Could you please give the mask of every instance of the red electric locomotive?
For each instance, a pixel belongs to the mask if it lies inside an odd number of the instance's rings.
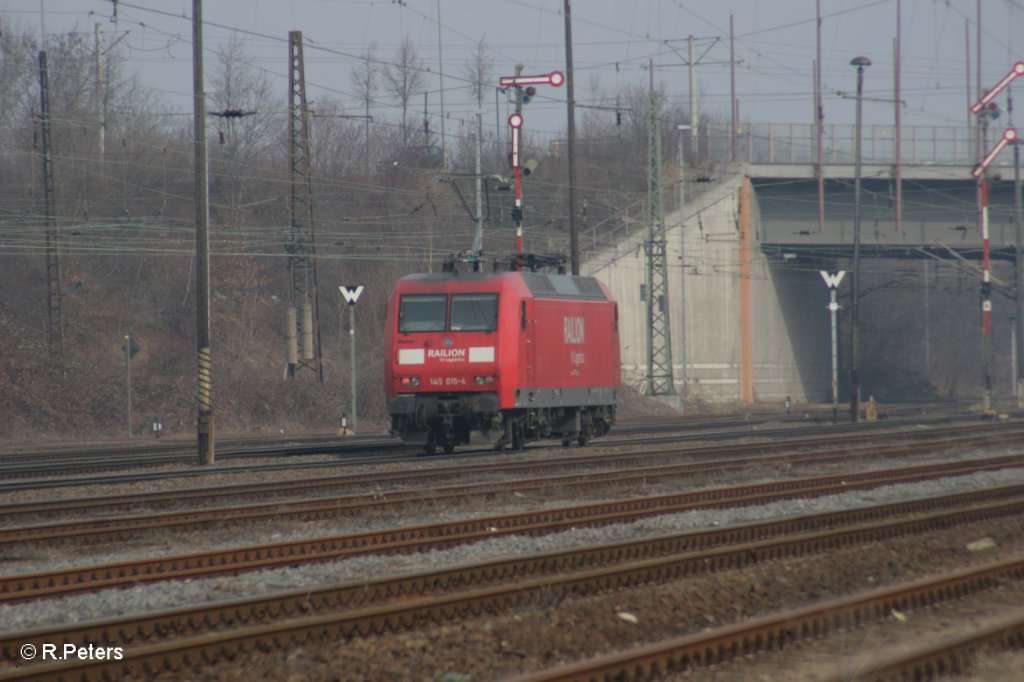
[[[545,437],[560,438],[566,446],[574,440],[583,446],[589,438],[605,434],[614,422],[620,376],[620,353],[617,305],[601,282],[594,278],[532,272],[505,271],[409,275],[399,280],[388,301],[386,319],[386,390],[393,431],[406,442],[422,446],[429,455],[439,446],[449,453],[458,445],[481,439],[497,448],[521,449],[527,441]]]

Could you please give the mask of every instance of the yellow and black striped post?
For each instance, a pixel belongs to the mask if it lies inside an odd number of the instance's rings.
[[[199,407],[197,419],[198,465],[212,465],[215,459],[214,450],[214,418],[212,409],[210,331],[210,276],[207,159],[206,115],[202,52],[202,0],[193,0],[193,61],[194,139],[197,275],[197,354],[199,393]]]

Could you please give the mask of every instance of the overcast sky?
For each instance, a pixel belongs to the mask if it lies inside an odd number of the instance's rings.
[[[439,0],[360,0],[205,0],[204,9],[207,79],[217,54],[234,39],[243,44],[255,67],[264,71],[287,100],[288,30],[303,31],[308,98],[333,97],[358,114],[360,106],[350,75],[357,59],[374,42],[378,59],[391,61],[403,36],[409,37],[430,73],[425,81],[432,117],[440,110],[441,71],[449,131],[472,118],[476,107],[467,91],[464,70],[482,39],[494,64],[494,77],[513,74],[516,62],[530,75],[565,69],[563,0]],[[812,64],[816,53],[815,0],[636,0],[576,0],[572,7],[576,97],[580,105],[614,105],[614,92],[626,85],[647,85],[649,60],[654,59],[656,80],[666,87],[668,96],[684,101],[688,95],[686,36],[696,36],[701,110],[728,119],[730,83],[730,12],[734,21],[736,89],[742,119],[760,123],[811,123]],[[117,0],[101,0],[0,0],[0,9],[21,28],[50,33],[77,30],[92,34],[94,24],[101,23],[107,45],[115,41],[133,69],[178,112],[191,112],[191,0]],[[968,36],[972,84],[976,72],[977,0],[902,0],[903,125],[966,125]],[[889,124],[892,119],[893,90],[893,41],[896,35],[898,0],[820,0],[825,123],[853,123],[854,104],[840,94],[855,91],[855,71],[849,59],[863,54],[873,61],[865,76],[865,97],[865,123]],[[1024,0],[983,0],[983,85],[989,86],[1009,72],[1014,61],[1024,58],[1022,42],[1014,30],[1024,28]],[[564,88],[543,87],[525,112],[527,129],[554,136],[565,129]],[[381,90],[376,116],[398,117],[397,103]],[[488,125],[495,125],[494,89],[485,102]],[[422,115],[423,95],[414,100],[418,116]]]

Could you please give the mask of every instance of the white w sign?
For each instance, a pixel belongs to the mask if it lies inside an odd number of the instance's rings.
[[[359,285],[357,286],[339,286],[342,296],[349,305],[355,305],[364,290],[364,285]]]
[[[846,271],[839,271],[833,274],[826,271],[819,271],[827,287],[831,289],[837,289],[844,277]]]

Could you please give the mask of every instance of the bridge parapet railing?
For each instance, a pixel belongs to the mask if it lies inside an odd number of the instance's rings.
[[[747,124],[739,128],[736,137],[736,161],[760,164],[813,164],[817,162],[817,140],[814,124],[769,124]],[[901,126],[900,155],[903,165],[960,165],[971,169],[978,160],[976,128],[961,126]],[[862,130],[862,164],[894,164],[896,160],[895,126],[863,125]],[[823,127],[823,163],[853,165],[854,157],[856,126],[851,124],[828,124]],[[728,126],[704,126],[701,137],[702,149],[713,162],[726,163],[732,160],[732,142]],[[1003,127],[995,127],[988,132],[988,143],[983,147],[990,148],[1002,133]],[[997,166],[1013,165],[1012,154],[1001,154],[993,163]]]

